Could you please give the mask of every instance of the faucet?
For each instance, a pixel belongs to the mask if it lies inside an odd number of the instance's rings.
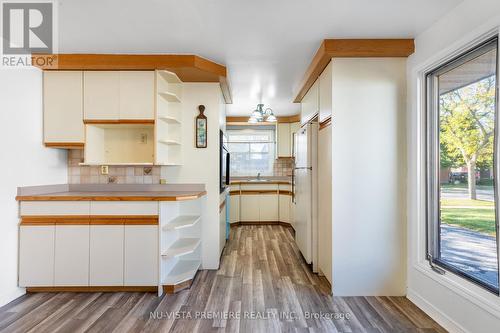
[[[260,171],[257,176],[257,180],[260,180],[261,176],[261,175]]]

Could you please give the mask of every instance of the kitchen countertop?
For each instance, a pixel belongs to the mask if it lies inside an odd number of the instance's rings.
[[[174,201],[191,200],[199,198],[206,195],[205,186],[200,184],[182,184],[160,185],[121,185],[117,184],[93,185],[81,185],[63,184],[61,185],[55,185],[24,187],[18,188],[18,194],[15,200],[22,201]]]

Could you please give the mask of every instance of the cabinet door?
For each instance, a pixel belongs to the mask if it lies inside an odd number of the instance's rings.
[[[222,254],[226,241],[226,222],[227,212],[226,205],[224,205],[224,206],[220,211],[219,218],[220,216],[219,227],[219,255]],[[227,197],[226,200],[228,200]]]
[[[90,227],[90,286],[122,286],[124,282],[123,276],[124,246],[124,225],[94,225]]]
[[[120,71],[120,97],[119,101],[120,115],[120,119],[154,119],[154,102],[155,76],[154,71]]]
[[[321,74],[319,78],[319,122],[322,122],[331,117],[332,113],[332,65],[331,61]]]
[[[240,195],[240,217],[242,222],[256,222],[260,221],[260,217],[259,212],[260,208],[259,206],[260,204],[259,195]]]
[[[290,123],[290,136],[291,156],[294,157],[295,157],[295,151],[294,153],[295,145],[295,135],[301,127],[300,122]]]
[[[279,221],[279,194],[259,194],[260,221]]]
[[[230,198],[230,223],[235,223],[240,221],[240,196],[238,195],[231,195]]]
[[[116,71],[84,71],[84,119],[93,120],[119,120],[120,98],[120,72]]]
[[[81,71],[45,71],[43,75],[44,133],[44,141],[47,143],[84,143],[83,107],[83,75]]]
[[[278,157],[290,157],[291,155],[290,134],[290,124],[288,123],[280,123],[277,127],[278,135],[277,133],[277,137],[278,143],[277,141],[278,151]]]
[[[159,253],[158,244],[158,226],[153,226],[125,225],[124,252],[124,286],[154,286],[158,284],[158,257]]]
[[[316,80],[307,93],[303,98],[301,104],[301,124],[304,124],[311,120],[318,112],[319,106],[319,97],[318,80]]]
[[[54,255],[55,233],[55,225],[50,226],[20,226],[19,242],[19,287],[38,286],[54,286]]]
[[[290,206],[291,196],[287,195],[279,195],[279,221],[287,223],[290,223]]]
[[[89,282],[89,225],[57,225],[55,228],[55,269],[54,284],[57,286],[88,286]]]

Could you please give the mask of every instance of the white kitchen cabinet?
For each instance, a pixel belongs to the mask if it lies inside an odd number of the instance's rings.
[[[235,223],[240,221],[240,196],[236,194],[232,194],[234,195],[230,195],[230,223]]]
[[[59,286],[89,286],[89,225],[56,225],[55,230],[55,252],[54,285]]]
[[[270,222],[279,221],[279,196],[276,192],[276,194],[261,194],[258,196],[259,202],[259,221],[264,222]]]
[[[290,209],[291,209],[290,205],[291,201],[291,197],[290,195],[286,195],[280,194],[279,197],[279,221],[287,223],[290,223]]]
[[[55,233],[55,225],[49,226],[21,226],[19,240],[19,287],[36,286],[54,286],[54,255]]]
[[[328,119],[332,114],[332,63],[331,61],[324,70],[319,77],[319,116],[318,118],[320,123]]]
[[[84,143],[83,104],[83,71],[46,71],[43,73],[44,139],[44,143]]]
[[[158,257],[159,253],[158,244],[158,226],[154,225],[148,225],[144,226],[136,225],[125,225],[124,250],[124,286],[154,286],[158,284]]]
[[[84,118],[88,120],[97,120],[154,119],[155,77],[154,71],[84,71]]]
[[[242,222],[256,222],[260,221],[260,212],[259,214],[260,206],[260,195],[256,194],[244,194],[240,196],[240,217]]]
[[[277,143],[278,157],[291,157],[291,146],[290,123],[278,123],[277,128]]]
[[[90,225],[90,286],[122,286],[124,283],[124,225]]]
[[[89,120],[118,120],[120,116],[120,71],[84,71],[84,119]]]
[[[303,98],[301,104],[301,124],[304,124],[310,121],[314,116],[318,114],[319,108],[319,82],[317,79]]]
[[[295,157],[295,151],[294,153],[295,145],[295,135],[299,130],[301,126],[300,122],[295,122],[290,124],[290,136],[291,156],[294,157]]]
[[[155,82],[155,71],[120,71],[119,108],[119,115],[120,119],[147,119],[154,120],[154,115]]]

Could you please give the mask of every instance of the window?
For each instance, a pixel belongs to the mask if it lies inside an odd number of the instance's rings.
[[[498,40],[495,38],[465,53],[456,59],[445,64],[426,75],[427,107],[427,256],[434,270],[441,273],[450,272],[457,274],[495,293],[499,293],[498,228],[498,199],[497,195],[498,147],[498,109],[497,105],[498,61]]]
[[[259,173],[264,176],[269,176],[273,175],[273,169],[275,157],[275,131],[273,126],[265,126],[253,128],[247,128],[243,127],[228,127],[227,131],[228,139],[228,147],[231,158],[230,169],[232,176],[255,176]]]

